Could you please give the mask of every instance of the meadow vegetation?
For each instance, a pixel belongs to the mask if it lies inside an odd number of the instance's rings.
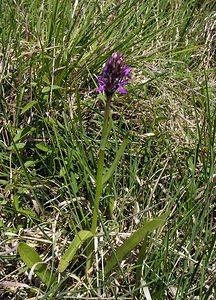
[[[210,0],[89,0],[42,0],[0,1],[0,232],[0,299],[95,299],[210,300],[216,298],[215,284],[215,232],[216,164],[215,147],[216,125],[216,90],[215,67],[216,4]],[[128,95],[116,93],[112,97],[109,130],[105,150],[103,174],[103,186],[97,213],[96,230],[92,231],[93,209],[95,205],[95,191],[97,183],[98,156],[103,125],[106,98],[103,92],[96,91],[98,84],[97,76],[101,73],[104,64],[114,51],[121,53],[129,66],[133,67],[132,78],[126,87]]]

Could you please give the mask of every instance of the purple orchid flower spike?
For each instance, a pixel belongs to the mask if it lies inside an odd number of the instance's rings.
[[[124,64],[124,58],[118,53],[113,51],[112,55],[107,61],[103,69],[103,73],[97,77],[100,85],[96,90],[99,91],[104,91],[107,97],[108,96],[112,96],[115,92],[117,89],[120,93],[125,94],[128,92],[124,89],[124,85],[131,79],[130,72],[133,68]]]

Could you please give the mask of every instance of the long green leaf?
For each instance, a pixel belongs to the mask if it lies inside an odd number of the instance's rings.
[[[146,234],[147,234],[164,225],[165,222],[167,217],[167,213],[166,213],[155,219],[147,223],[142,227],[139,229],[124,242],[111,256],[106,263],[104,272],[107,277],[115,267],[120,264],[123,259],[135,248],[136,248],[141,241],[145,238]]]
[[[93,236],[92,232],[88,231],[80,231],[75,237],[62,257],[59,263],[58,268],[59,272],[64,272],[65,268],[66,269],[73,258],[77,251],[83,243],[84,242],[88,239],[92,237],[94,237]]]
[[[113,162],[111,166],[107,172],[103,177],[103,184],[107,182],[110,178],[114,172],[121,157],[122,156],[127,145],[128,140],[127,137],[126,137],[119,149]]]
[[[47,267],[45,263],[42,260],[36,251],[24,242],[20,242],[18,247],[18,251],[20,256],[23,261],[27,266],[27,267],[31,268],[36,264],[37,264],[34,269],[35,274],[37,275],[46,286],[50,286],[51,285],[55,282],[57,282],[57,280],[55,277]]]
[[[33,100],[29,102],[23,107],[23,109],[21,111],[20,115],[24,114],[25,112],[37,104],[39,102],[37,100]]]

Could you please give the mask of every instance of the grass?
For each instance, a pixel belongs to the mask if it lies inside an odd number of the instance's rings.
[[[0,1],[0,175],[0,225],[1,231],[0,254],[0,299],[193,299],[206,300],[215,299],[214,275],[215,271],[215,213],[214,201],[216,193],[215,147],[216,119],[215,90],[215,1],[180,0],[176,1],[161,0],[95,1],[31,1],[27,0],[17,1]],[[112,122],[105,155],[105,172],[110,167],[127,134],[128,143],[111,178],[104,185],[98,212],[98,225],[92,250],[90,240],[84,241],[64,272],[58,272],[58,264],[72,240],[83,231],[90,231],[94,204],[97,165],[105,101],[104,95],[96,92],[97,76],[101,71],[103,64],[113,51],[120,51],[125,57],[126,63],[134,67],[133,79],[127,87],[128,95],[124,96],[116,93],[112,102]],[[125,249],[134,235],[169,209],[169,216],[164,225],[148,234],[143,235],[143,241],[133,247],[115,269],[106,278],[104,269],[112,254],[118,256],[118,249]],[[40,273],[34,262],[30,267],[17,250],[19,242],[25,242],[38,253],[56,279],[52,286],[36,275]],[[88,258],[89,268],[85,269]]]

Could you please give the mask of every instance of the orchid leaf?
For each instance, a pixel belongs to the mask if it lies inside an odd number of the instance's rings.
[[[20,242],[18,247],[18,251],[21,258],[28,268],[34,268],[34,272],[41,280],[46,286],[49,286],[56,282],[57,282],[57,280],[54,275],[47,267],[45,263],[43,262],[41,258],[35,250],[24,242]]]
[[[93,235],[91,231],[83,231],[85,230],[78,232],[78,234],[76,235],[66,251],[62,257],[59,263],[58,268],[59,272],[64,272],[72,260],[77,251],[84,242],[88,239],[93,237]]]
[[[111,177],[115,170],[121,157],[122,156],[127,145],[128,139],[127,137],[126,137],[119,149],[116,155],[115,159],[112,164],[108,171],[107,172],[103,177],[103,184],[107,182]]]
[[[131,251],[139,245],[139,244],[146,236],[148,234],[160,227],[164,225],[168,214],[166,213],[158,217],[153,220],[148,222],[134,233],[113,253],[106,263],[104,272],[106,277],[107,276],[111,273],[113,269],[119,265],[122,261],[124,259],[129,255]]]

